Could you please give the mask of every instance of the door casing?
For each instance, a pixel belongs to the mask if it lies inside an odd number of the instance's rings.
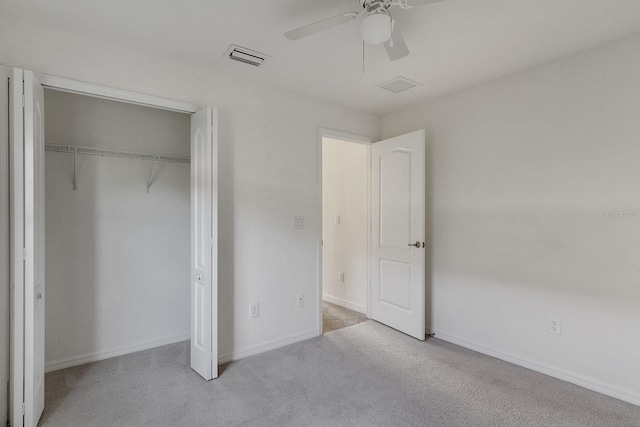
[[[6,424],[8,415],[7,396],[9,376],[9,286],[10,281],[9,272],[9,143],[9,131],[8,126],[1,126],[0,131],[0,248],[0,425]],[[9,87],[12,69],[0,66],[0,77],[3,82],[0,88],[0,120],[4,123],[9,123]]]

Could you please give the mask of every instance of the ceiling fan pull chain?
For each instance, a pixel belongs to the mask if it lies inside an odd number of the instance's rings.
[[[362,44],[362,81],[364,82],[366,81],[365,74],[365,43],[363,39]]]

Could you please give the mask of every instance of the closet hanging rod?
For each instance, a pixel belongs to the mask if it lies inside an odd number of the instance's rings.
[[[132,152],[85,147],[77,147],[69,145],[45,145],[45,150],[48,151],[94,155],[110,157],[114,157],[144,160],[160,161],[178,163],[190,163],[190,157],[177,156],[159,155],[147,153]]]

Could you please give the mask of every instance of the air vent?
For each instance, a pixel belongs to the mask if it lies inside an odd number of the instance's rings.
[[[422,84],[413,81],[399,75],[398,77],[383,83],[377,86],[378,87],[390,91],[394,93],[398,93],[417,86]]]
[[[224,56],[226,56],[230,59],[258,67],[264,64],[271,56],[235,45],[231,45],[229,49],[226,51]]]

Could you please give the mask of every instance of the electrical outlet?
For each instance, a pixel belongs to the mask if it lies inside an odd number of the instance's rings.
[[[549,321],[549,327],[548,332],[554,334],[561,335],[561,322],[559,318],[550,318]]]
[[[339,278],[340,282],[344,282],[345,280],[345,274],[344,272],[340,272],[339,274]]]
[[[253,318],[258,317],[259,315],[259,303],[257,302],[255,302],[250,304],[250,317]]]
[[[297,307],[303,307],[304,305],[304,295],[299,295],[297,298]]]
[[[294,229],[303,229],[305,228],[304,221],[304,216],[300,216],[296,215],[295,217],[294,215],[294,224],[293,222]]]
[[[336,225],[340,225],[341,221],[341,217],[338,215],[339,216],[335,216],[334,221]]]

